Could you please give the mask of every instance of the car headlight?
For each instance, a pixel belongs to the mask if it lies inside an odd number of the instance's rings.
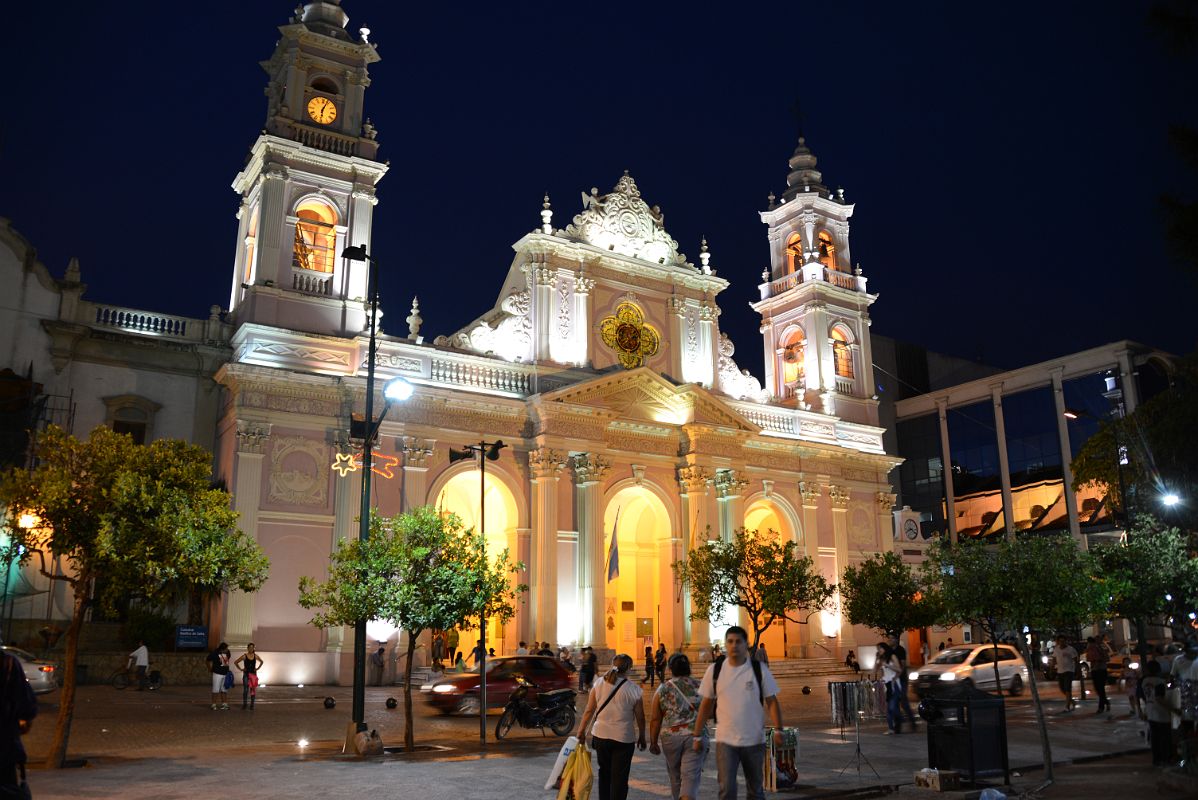
[[[1138,669],[1140,668],[1140,664],[1138,663],[1132,663],[1128,666],[1132,669]]]
[[[432,691],[435,693],[451,693],[456,691],[457,687],[451,684],[438,684],[433,687]]]
[[[942,681],[956,681],[957,677],[956,673],[952,672],[945,672],[940,675],[939,678]]]
[[[909,673],[909,680],[917,680],[919,677],[919,671],[913,671]]]

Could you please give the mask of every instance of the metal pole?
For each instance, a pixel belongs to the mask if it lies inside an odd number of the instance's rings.
[[[480,742],[482,746],[486,745],[486,706],[487,690],[486,663],[487,650],[486,621],[486,597],[480,613],[480,630],[481,650],[478,662],[480,669]],[[482,440],[479,445],[478,456],[480,471],[480,533],[482,553],[482,565],[485,581],[486,559],[485,520],[485,480],[486,442]]]
[[[365,406],[365,438],[363,449],[362,485],[359,528],[359,540],[363,542],[369,540],[370,527],[370,499],[372,464],[372,448],[374,433],[373,409],[375,374],[377,287],[377,264],[373,258],[368,258],[368,296],[370,304],[369,340]],[[359,619],[355,624],[352,706],[352,720],[357,731],[365,731],[364,712],[366,668],[366,619]]]

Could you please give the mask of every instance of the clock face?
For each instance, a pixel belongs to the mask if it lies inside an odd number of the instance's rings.
[[[904,525],[904,533],[908,540],[915,540],[919,534],[919,526],[914,520],[908,519]]]
[[[327,98],[318,96],[312,98],[307,105],[307,111],[310,117],[316,122],[320,124],[325,125],[332,123],[336,118],[337,114],[337,109],[334,103]]]

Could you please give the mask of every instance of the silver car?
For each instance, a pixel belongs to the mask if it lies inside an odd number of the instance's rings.
[[[45,694],[58,689],[61,681],[61,671],[58,665],[53,662],[39,659],[22,649],[10,646],[4,646],[0,649],[16,657],[21,664],[25,675],[35,694]]]
[[[931,662],[910,673],[910,683],[914,685],[916,693],[921,697],[959,685],[972,685],[980,689],[995,690],[995,661],[997,656],[999,678],[1001,690],[1016,696],[1021,693],[1028,680],[1028,670],[1017,650],[1009,645],[997,645],[997,651],[993,644],[951,647],[939,652]]]

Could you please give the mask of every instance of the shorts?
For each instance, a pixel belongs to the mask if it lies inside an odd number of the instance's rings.
[[[226,675],[214,673],[211,676],[212,679],[211,690],[213,694],[225,692],[227,691],[224,686]]]
[[[1058,685],[1062,693],[1067,696],[1071,696],[1072,684],[1074,680],[1075,673],[1071,671],[1069,672],[1058,672]]]

